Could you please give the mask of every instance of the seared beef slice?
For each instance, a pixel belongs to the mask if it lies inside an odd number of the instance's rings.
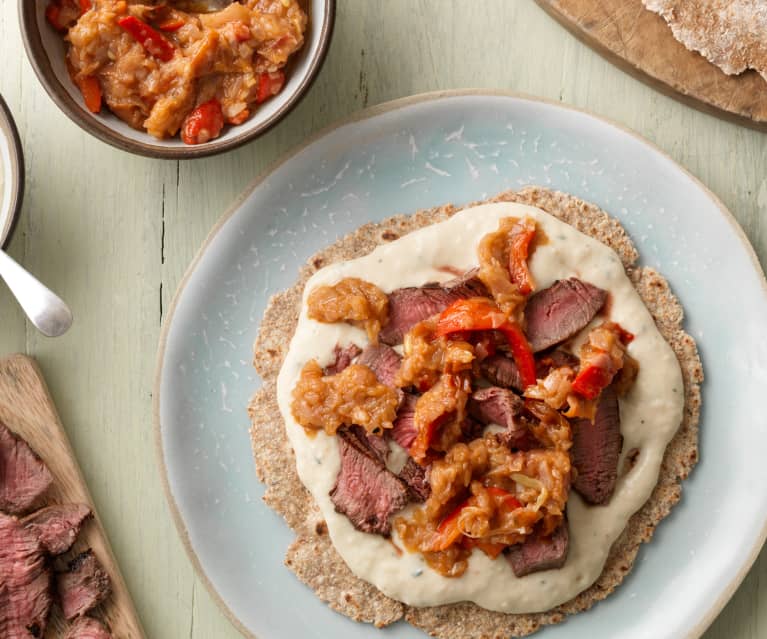
[[[51,575],[46,566],[42,547],[35,533],[22,525],[16,518],[0,514],[0,636],[4,639],[27,639],[31,637],[43,637],[51,605]]]
[[[404,335],[417,323],[440,312],[459,299],[488,295],[487,289],[476,276],[476,269],[445,283],[430,283],[420,287],[411,287],[396,289],[389,294],[389,321],[379,334],[379,340],[386,344],[395,345],[402,343]]]
[[[79,555],[69,562],[67,572],[57,573],[57,589],[62,609],[67,621],[83,615],[101,603],[112,592],[109,577],[95,556],[93,551],[89,549]]]
[[[474,391],[468,403],[468,408],[470,415],[484,425],[495,424],[504,428],[504,432],[497,434],[501,442],[510,448],[527,450],[535,443],[525,423],[518,418],[524,407],[524,403],[522,399],[509,389],[492,386]]]
[[[573,336],[586,326],[604,305],[607,298],[607,292],[590,284],[573,277],[566,280],[559,280],[550,287],[534,294],[529,300],[525,308],[526,335],[534,352],[542,351]]]
[[[381,383],[391,387],[396,387],[395,380],[400,367],[401,358],[397,352],[389,346],[384,344],[370,345],[365,348],[357,361],[357,364],[364,365],[371,369]]]
[[[485,424],[496,424],[510,430],[518,428],[515,423],[515,417],[520,413],[524,406],[522,399],[510,390],[497,387],[487,387],[474,392],[469,400],[468,409],[472,417]]]
[[[497,354],[486,358],[480,364],[480,369],[484,377],[493,385],[508,388],[512,388],[520,392],[524,390],[521,375],[516,364],[511,358]]]
[[[407,484],[410,494],[412,500],[416,502],[423,502],[431,495],[431,489],[427,475],[427,469],[416,462],[412,457],[408,457],[406,462],[399,474],[399,478]]]
[[[573,430],[573,445],[570,452],[573,466],[578,473],[573,486],[588,503],[595,504],[603,504],[610,500],[615,487],[619,457],[622,449],[623,440],[620,430],[620,417],[617,395],[613,386],[609,386],[600,394],[594,423],[587,419],[572,420]]]
[[[78,619],[71,625],[64,639],[112,639],[112,635],[101,622],[91,617],[86,616]]]
[[[507,557],[512,569],[517,577],[522,577],[531,573],[545,570],[561,568],[566,562],[569,544],[569,534],[566,520],[554,532],[550,537],[545,538],[540,536],[537,532],[532,534],[522,543],[510,547]]]
[[[393,423],[391,434],[392,439],[405,449],[409,449],[415,439],[417,432],[414,421],[415,413],[415,408],[417,401],[417,396],[413,394],[405,393],[404,398],[400,407],[397,412],[397,416]]]
[[[360,426],[356,425],[343,430],[353,441],[358,448],[365,449],[369,455],[384,463],[386,462],[389,452],[388,442],[382,436],[370,433]]]
[[[14,434],[0,422],[0,511],[13,514],[19,514],[29,510],[43,493],[47,490],[53,479],[52,475],[45,465],[25,442]]]
[[[388,470],[379,459],[372,455],[369,450],[344,431],[339,431],[338,436],[341,459],[341,467],[335,484],[330,492],[330,496],[337,512],[345,514],[356,528],[364,532],[381,534],[388,536],[391,530],[389,519],[392,514],[400,510],[407,504],[409,493],[405,483]]]
[[[338,374],[348,367],[354,358],[358,356],[362,351],[356,344],[351,343],[342,348],[338,343],[334,348],[334,360],[323,369],[323,374],[327,376]]]
[[[67,551],[73,544],[85,519],[91,515],[89,507],[82,504],[67,504],[65,505],[54,505],[36,511],[22,520],[23,524],[35,532],[44,548],[49,554],[58,555]]]

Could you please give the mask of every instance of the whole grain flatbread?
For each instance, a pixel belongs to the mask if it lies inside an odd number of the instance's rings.
[[[698,52],[729,75],[737,75],[748,69],[755,69],[767,80],[767,4],[762,0],[642,0],[645,6],[663,17],[671,28],[675,38],[690,50]]]
[[[681,427],[666,449],[658,483],[648,502],[632,517],[622,535],[614,542],[602,574],[592,586],[567,602],[545,613],[509,614],[489,611],[469,602],[424,608],[409,607],[388,597],[369,584],[354,576],[331,544],[323,517],[297,475],[293,451],[289,445],[276,398],[276,380],[296,326],[304,285],[312,274],[327,264],[363,256],[382,243],[390,242],[413,230],[447,219],[460,209],[448,205],[365,225],[314,255],[302,269],[295,286],[271,298],[255,344],[254,364],[264,383],[248,406],[252,422],[251,437],[258,478],[266,485],[265,502],[283,517],[298,536],[287,552],[286,565],[330,607],[358,621],[384,626],[403,618],[433,636],[448,639],[496,639],[525,636],[548,624],[560,623],[567,615],[582,611],[609,595],[630,571],[641,543],[650,540],[656,527],[681,497],[681,484],[698,460],[698,425],[700,410],[700,385],[704,375],[695,342],[682,328],[683,310],[663,277],[653,269],[635,267],[639,255],[622,226],[598,207],[569,195],[532,186],[521,191],[507,191],[487,202],[517,202],[538,207],[615,249],[665,339],[669,342],[680,362],[685,386],[685,411]]]

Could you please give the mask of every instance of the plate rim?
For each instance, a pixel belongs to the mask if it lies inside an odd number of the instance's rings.
[[[763,292],[767,297],[767,279],[754,249],[739,222],[719,198],[705,184],[658,146],[630,128],[609,118],[575,106],[521,92],[499,89],[468,88],[424,92],[384,102],[355,112],[324,127],[282,155],[248,183],[235,200],[216,221],[198,249],[180,281],[162,323],[156,359],[153,387],[152,414],[156,456],[164,492],[176,529],[197,576],[203,583],[225,617],[248,639],[259,639],[234,613],[208,577],[191,542],[186,524],[182,517],[170,486],[162,439],[162,425],[160,420],[161,386],[169,331],[181,296],[204,255],[225,224],[239,211],[243,204],[269,176],[313,144],[341,127],[414,105],[460,97],[503,97],[524,100],[560,108],[593,118],[626,134],[669,161],[695,184],[715,204],[724,219],[734,230],[759,277]],[[720,613],[735,593],[755,562],[767,538],[767,514],[758,536],[745,561],[704,615],[682,639],[699,639]]]

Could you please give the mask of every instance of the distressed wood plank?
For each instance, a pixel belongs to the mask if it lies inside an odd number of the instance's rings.
[[[60,421],[39,368],[33,359],[23,355],[13,355],[0,360],[0,421],[25,440],[40,457],[52,473],[54,480],[45,497],[43,506],[55,504],[87,504],[93,513],[93,521],[85,523],[69,556],[74,556],[90,548],[108,573],[112,586],[112,594],[93,614],[103,620],[115,636],[127,639],[146,639],[129,593],[72,450],[65,430]],[[58,607],[54,607],[46,634],[51,639],[65,635],[68,625]]]
[[[641,0],[537,0],[538,4],[583,41],[623,69],[654,87],[694,107],[748,126],[767,130],[767,82],[757,73],[752,70],[736,76],[729,76],[696,52],[692,52],[675,39],[666,22],[658,15],[644,8]]]

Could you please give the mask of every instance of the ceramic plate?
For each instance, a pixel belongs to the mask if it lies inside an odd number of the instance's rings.
[[[698,340],[706,374],[700,463],[684,486],[683,499],[640,552],[635,568],[615,594],[595,607],[541,633],[546,639],[609,638],[619,633],[623,639],[698,637],[734,592],[764,542],[767,501],[763,456],[767,440],[762,398],[767,382],[767,342],[762,338],[767,299],[764,276],[745,236],[722,204],[696,180],[653,146],[619,127],[579,111],[525,97],[468,92],[419,96],[378,107],[326,132],[258,179],[213,231],[185,277],[166,322],[159,355],[156,408],[160,452],[170,503],[193,562],[227,611],[243,631],[263,639],[282,637],[382,637],[380,630],[354,623],[328,609],[283,566],[284,551],[294,537],[283,521],[263,504],[250,452],[246,404],[260,382],[251,367],[251,349],[268,296],[293,284],[300,265],[314,252],[367,221],[449,202],[461,204],[531,184],[559,189],[594,202],[621,220],[640,249],[643,263],[662,270],[687,311],[686,329]],[[387,637],[412,638],[426,636],[402,622],[386,632]],[[732,308],[738,308],[738,327],[733,331]]]

